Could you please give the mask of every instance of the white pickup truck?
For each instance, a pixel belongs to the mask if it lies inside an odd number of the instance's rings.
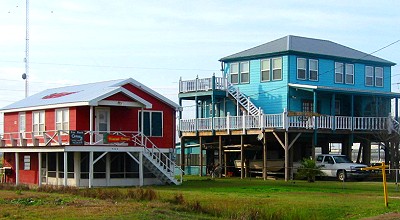
[[[354,163],[350,160],[345,155],[331,154],[320,154],[322,155],[317,155],[316,160],[316,165],[321,167],[321,171],[328,177],[336,177],[340,181],[344,181],[348,178],[356,178],[361,179],[366,177],[369,175],[369,171],[361,170],[361,168],[367,167],[367,165]]]

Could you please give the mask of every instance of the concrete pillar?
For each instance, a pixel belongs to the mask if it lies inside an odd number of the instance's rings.
[[[93,165],[93,159],[94,155],[93,151],[90,151],[89,154],[89,182],[88,187],[91,188],[92,188],[93,182],[93,170],[94,172]]]
[[[245,175],[245,167],[243,166],[245,166],[244,162],[245,164],[244,153],[244,142],[243,138],[244,139],[243,135],[240,136],[241,142],[240,154],[241,164],[241,179],[244,179]]]
[[[66,186],[68,185],[68,159],[67,152],[65,152],[63,153],[64,159],[64,178],[63,185]]]
[[[108,153],[105,155],[106,159],[106,185],[109,186],[110,186],[110,176],[111,170],[110,172],[111,168],[110,170],[111,164],[110,157],[110,153]]]
[[[42,171],[41,173],[42,165],[42,153],[40,152],[38,152],[38,186],[40,187],[42,184]]]
[[[78,152],[74,152],[74,176],[75,186],[78,187],[80,186],[80,182],[81,166],[80,159],[81,155],[80,154],[82,153]]]
[[[144,185],[144,176],[143,161],[143,152],[140,152],[139,155],[139,185],[142,186]]]

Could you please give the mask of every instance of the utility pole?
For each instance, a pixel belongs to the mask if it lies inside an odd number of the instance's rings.
[[[28,81],[29,75],[29,0],[26,0],[26,43],[25,60],[24,58],[25,64],[25,72],[26,73],[22,74],[22,79],[26,80],[25,81],[25,98],[28,97],[29,93],[29,85]]]

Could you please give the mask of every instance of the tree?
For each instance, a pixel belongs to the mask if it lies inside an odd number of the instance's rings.
[[[305,158],[301,161],[301,166],[298,168],[297,172],[297,176],[300,178],[307,178],[307,181],[310,182],[314,182],[316,176],[321,176],[325,174],[321,171],[321,166],[317,166],[315,160]]]

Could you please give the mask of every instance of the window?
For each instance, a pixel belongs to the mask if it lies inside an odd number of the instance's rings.
[[[375,86],[379,87],[383,87],[383,68],[381,67],[376,67],[375,70]]]
[[[343,83],[343,63],[341,63],[335,62],[335,83]]]
[[[60,130],[67,131],[69,130],[69,110],[67,109],[57,109],[56,112],[56,130]]]
[[[306,78],[306,59],[302,58],[297,58],[297,79],[300,79],[305,80]]]
[[[31,160],[30,155],[24,155],[24,170],[30,170],[31,168]]]
[[[282,58],[274,58],[272,61],[273,72],[272,73],[272,80],[282,80]]]
[[[20,112],[19,115],[19,131],[25,139],[26,125],[26,116],[25,112]]]
[[[310,59],[309,62],[309,79],[313,81],[318,81],[318,60],[316,60]]]
[[[366,66],[365,69],[365,85],[368,86],[373,86],[373,76],[374,78],[373,67],[371,66]]]
[[[264,59],[266,60],[261,60],[261,81],[270,81],[270,59]]]
[[[162,135],[163,127],[162,112],[146,111],[143,112],[144,117],[143,124],[143,129],[144,135],[148,136],[152,136],[161,137]],[[143,130],[141,128],[141,119],[142,115],[140,110],[139,113],[139,130]]]
[[[313,112],[313,101],[311,100],[303,100],[302,105],[302,111],[305,112]]]
[[[352,64],[346,64],[345,67],[345,83],[348,84],[354,84],[354,65]]]
[[[239,80],[238,82],[238,63],[234,63],[230,64],[230,80],[232,84],[238,84]]]
[[[249,83],[249,62],[241,62],[240,65],[240,79],[241,83]]]
[[[43,111],[39,111],[37,112],[33,112],[33,129],[34,135],[42,135],[45,130],[45,112]]]

